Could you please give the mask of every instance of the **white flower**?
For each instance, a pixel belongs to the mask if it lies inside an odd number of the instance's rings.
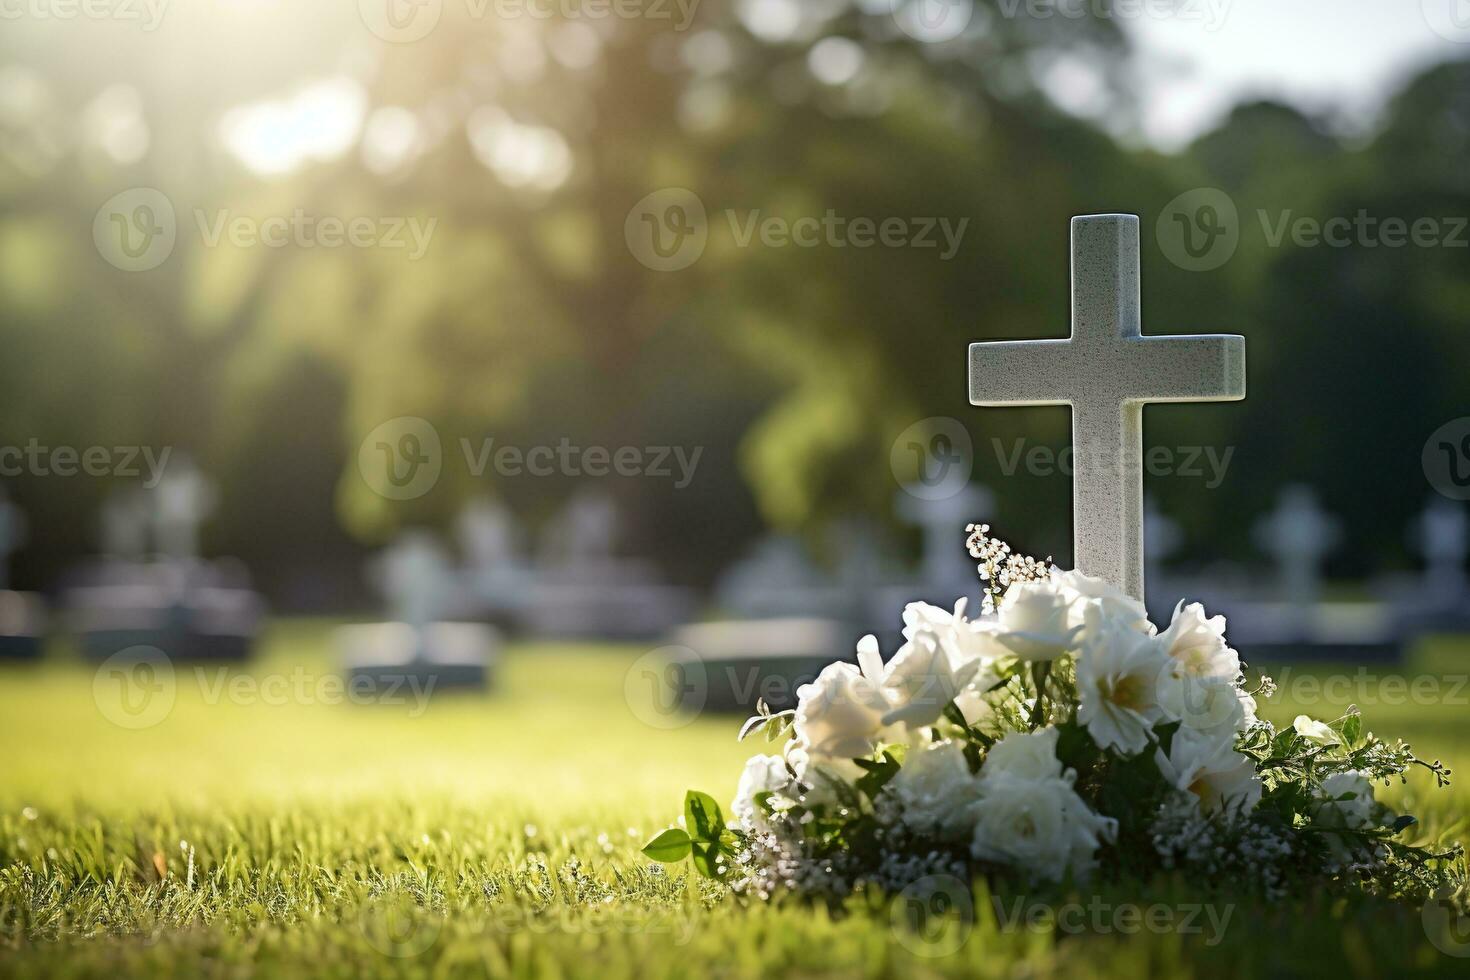
[[[1234,680],[1215,676],[1198,677],[1178,674],[1171,666],[1166,665],[1158,686],[1158,698],[1160,706],[1168,719],[1181,721],[1184,727],[1212,734],[1229,744],[1233,744],[1235,734],[1246,729],[1255,720],[1253,699],[1239,690]]]
[[[1054,580],[1014,584],[1008,588],[1000,605],[998,639],[1014,655],[1024,661],[1050,661],[1076,649],[1084,626],[1073,623],[1072,605],[1075,595]]]
[[[1197,796],[1204,813],[1248,814],[1261,799],[1262,785],[1250,758],[1234,750],[1230,744],[1197,731],[1182,727],[1175,735],[1168,756],[1158,749],[1155,758],[1161,774],[1177,789]]]
[[[1008,734],[989,749],[981,774],[982,780],[993,778],[1003,773],[1026,779],[1061,778],[1063,767],[1056,754],[1059,730],[1049,726],[1033,732]]]
[[[980,859],[1009,865],[1034,879],[1061,880],[1069,869],[1082,877],[1094,866],[1096,849],[1116,837],[1117,822],[1092,812],[1064,778],[1027,779],[1009,772],[999,772],[982,781],[981,798],[974,808],[976,821],[971,846],[972,855]]]
[[[867,636],[859,643],[858,651],[861,668],[842,662],[827,665],[813,682],[797,688],[798,703],[794,719],[794,731],[799,748],[813,761],[848,760],[869,755],[884,737],[883,717],[890,708],[881,689],[882,669],[875,638]]]
[[[1155,637],[1137,631],[1114,619],[1090,626],[1088,642],[1077,662],[1077,681],[1079,696],[1078,718],[1087,728],[1094,741],[1101,747],[1111,747],[1125,754],[1134,754],[1148,747],[1152,726],[1164,717],[1158,698],[1157,687],[1165,666],[1163,649]],[[1099,620],[1101,613],[1094,609],[1094,618]]]
[[[980,667],[980,661],[972,661],[956,671],[939,638],[927,629],[920,629],[898,652],[885,669],[883,692],[891,708],[881,721],[885,725],[904,723],[912,730],[934,724],[940,717],[944,709],[958,694]]]
[[[1159,639],[1179,676],[1224,678],[1232,681],[1241,673],[1238,653],[1227,645],[1224,636],[1226,622],[1224,616],[1205,618],[1203,606],[1197,602],[1186,605],[1182,599],[1176,607],[1169,627],[1160,634]]]
[[[1086,575],[1077,570],[1063,571],[1053,568],[1051,579],[1068,596],[1071,610],[1071,623],[1074,627],[1086,625],[1087,609],[1097,607],[1106,619],[1119,621],[1130,628],[1150,634],[1155,633],[1155,628],[1148,620],[1144,604],[1106,581]]]
[[[1374,797],[1374,790],[1368,775],[1359,771],[1347,771],[1332,774],[1324,778],[1314,793],[1318,800],[1314,813],[1314,822],[1329,827],[1352,829],[1361,829],[1374,823],[1379,807]]]
[[[907,605],[903,614],[905,641],[911,641],[923,630],[938,636],[956,671],[968,663],[993,661],[1010,653],[997,639],[998,625],[994,620],[970,620],[965,618],[968,597],[959,597],[952,612],[923,602],[914,602]]]
[[[1297,716],[1293,723],[1294,730],[1306,740],[1322,746],[1341,744],[1341,739],[1335,731],[1327,724],[1302,714]]]
[[[756,755],[748,760],[741,776],[735,798],[731,805],[731,811],[736,826],[748,832],[766,832],[769,826],[765,814],[755,802],[755,795],[765,792],[785,794],[793,791],[792,781],[783,757],[770,755]]]
[[[960,744],[945,740],[923,748],[909,751],[900,770],[888,784],[888,788],[901,805],[901,822],[917,834],[934,834],[945,840],[957,840],[966,837],[974,823],[970,809],[978,797],[979,783],[970,772]]]

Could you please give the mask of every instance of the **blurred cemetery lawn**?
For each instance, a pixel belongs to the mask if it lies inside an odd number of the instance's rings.
[[[890,922],[890,908],[857,898],[841,916],[795,907],[746,907],[710,888],[649,865],[637,849],[679,813],[685,788],[703,788],[723,802],[732,797],[743,759],[761,746],[736,743],[737,717],[705,716],[670,731],[643,724],[624,698],[625,676],[647,647],[539,644],[510,647],[491,695],[437,695],[419,718],[410,705],[208,703],[189,667],[180,669],[175,709],[156,727],[129,732],[106,720],[94,699],[91,668],[62,656],[35,667],[0,667],[0,975],[148,973],[190,975],[260,971],[344,975],[478,971],[495,975],[632,976],[765,976],[779,969],[806,975],[1240,975],[1308,971],[1322,975],[1445,974],[1465,965],[1428,944],[1417,911],[1380,902],[1271,905],[1239,898],[1223,943],[1209,946],[1206,935],[1053,935],[1025,930],[998,931],[987,906],[959,954],[936,958]],[[1455,703],[1419,703],[1395,695],[1376,699],[1372,680],[1349,688],[1372,730],[1398,735],[1460,772],[1470,772],[1464,688],[1440,687]],[[333,672],[327,621],[295,620],[274,623],[248,675],[323,678]],[[1429,833],[1455,828],[1470,801],[1465,783],[1439,795],[1417,774],[1387,797],[1419,815]],[[1465,674],[1470,638],[1426,642],[1409,667],[1366,667],[1367,677]],[[1139,893],[1109,888],[1112,902],[1190,902],[1195,885],[1166,879]],[[1334,718],[1346,701],[1298,706],[1281,697],[1264,712],[1287,725],[1299,710]],[[1361,674],[1320,667],[1273,671],[1289,695],[1302,677]]]

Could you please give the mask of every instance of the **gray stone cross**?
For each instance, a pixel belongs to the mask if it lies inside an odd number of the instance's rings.
[[[973,343],[969,348],[970,402],[979,406],[1070,405],[1074,452],[1074,558],[1077,569],[1107,581],[1141,600],[1144,596],[1142,460],[1142,407],[1147,402],[1235,401],[1245,397],[1245,340],[1238,335],[1142,336],[1140,313],[1139,217],[1133,215],[1107,214],[1073,217],[1071,224],[1071,337],[1065,339]]]

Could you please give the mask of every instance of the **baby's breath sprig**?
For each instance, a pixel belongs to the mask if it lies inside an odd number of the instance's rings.
[[[1014,553],[1008,543],[990,535],[990,524],[967,524],[966,546],[968,553],[979,561],[977,572],[984,585],[981,613],[985,615],[993,614],[1010,585],[1025,582],[1045,580],[1050,577],[1053,567],[1051,556],[1039,560],[1031,556]]]

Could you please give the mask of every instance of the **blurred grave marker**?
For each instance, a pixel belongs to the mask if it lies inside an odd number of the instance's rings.
[[[199,545],[201,526],[215,510],[216,492],[209,478],[189,458],[178,455],[152,490],[134,487],[113,491],[104,501],[101,512],[102,560],[75,577],[82,582],[66,590],[67,616],[86,656],[98,661],[128,649],[155,649],[172,660],[235,661],[249,657],[265,613],[264,599],[254,591],[242,563],[230,558],[204,561]]]
[[[392,621],[339,627],[333,636],[352,690],[394,695],[406,682],[411,690],[432,693],[435,689],[485,689],[490,666],[498,653],[500,637],[495,628],[479,623],[445,621],[444,614],[458,604],[459,577],[444,550],[430,532],[415,530],[400,535],[378,558],[372,574],[388,605]]]

